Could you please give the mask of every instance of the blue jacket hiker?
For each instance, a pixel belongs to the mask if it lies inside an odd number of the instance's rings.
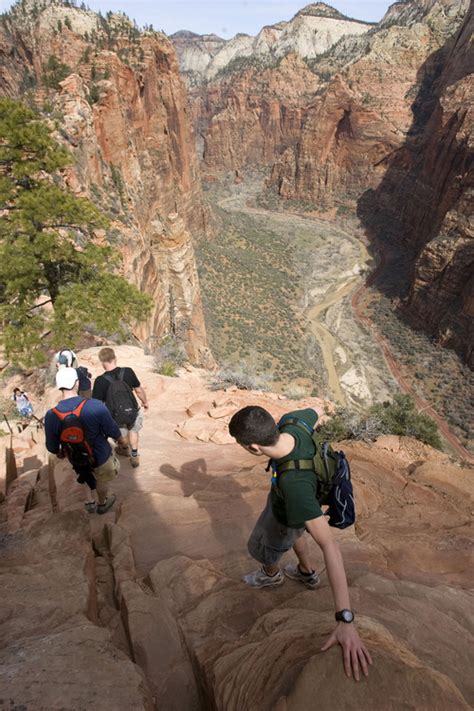
[[[97,400],[84,398],[78,395],[79,383],[76,368],[60,367],[56,374],[56,383],[63,396],[56,407],[47,411],[45,418],[46,445],[48,452],[62,458],[67,457],[78,477],[78,482],[86,485],[89,491],[89,498],[85,505],[90,513],[104,513],[112,507],[116,499],[114,494],[108,496],[109,482],[115,478],[119,470],[119,463],[107,438],[121,442],[121,433],[104,404]]]

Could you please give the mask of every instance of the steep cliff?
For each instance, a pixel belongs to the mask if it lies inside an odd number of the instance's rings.
[[[321,83],[321,78],[309,68],[307,62],[324,53],[344,36],[363,35],[371,28],[370,24],[349,19],[324,3],[315,3],[302,9],[292,20],[265,27],[255,37],[239,35],[222,45],[212,36],[196,36],[181,32],[171,38],[176,45],[181,67],[191,88],[190,93],[194,124],[202,140],[203,160],[207,170],[235,170],[247,165],[271,165],[286,148],[295,146],[301,135],[307,112]]]
[[[195,92],[193,104],[194,121],[203,140],[203,163],[207,170],[238,169],[247,165],[270,165],[283,150],[296,144],[300,137],[306,114],[308,101],[317,89],[319,79],[308,68],[299,55],[290,54],[281,60],[277,68],[259,69],[255,67],[248,67],[241,72],[208,85],[206,92]]]
[[[471,7],[459,32],[438,52],[429,58],[419,72],[419,90],[413,105],[413,121],[406,141],[397,154],[389,160],[386,174],[375,192],[366,192],[359,201],[359,212],[373,238],[380,239],[390,224],[391,243],[409,254],[409,292],[402,312],[415,326],[421,326],[442,343],[456,348],[472,368],[474,364],[474,251],[473,207],[474,181],[472,128],[474,124],[474,60],[473,43],[474,19]]]
[[[2,18],[0,29],[0,93],[28,98],[36,103],[57,127],[59,136],[73,153],[74,164],[64,178],[74,192],[92,197],[113,218],[113,229],[97,237],[112,242],[124,255],[124,269],[128,278],[153,297],[155,303],[152,318],[135,334],[151,346],[170,332],[180,332],[187,342],[190,356],[195,362],[206,362],[208,354],[191,233],[205,230],[207,215],[203,204],[193,135],[187,111],[186,97],[173,47],[163,35],[150,31],[142,32],[124,16],[108,14],[106,18],[55,0],[36,2],[22,1]]]
[[[455,0],[452,4],[411,2],[395,4],[379,26],[364,36],[350,41],[342,40],[329,54],[314,65],[315,71],[329,78],[308,110],[300,140],[286,151],[273,167],[270,182],[283,197],[307,200],[324,207],[355,201],[366,187],[376,187],[384,175],[391,157],[404,143],[412,123],[412,102],[419,93],[420,69],[431,55],[442,47],[461,22],[466,3],[462,0]]]

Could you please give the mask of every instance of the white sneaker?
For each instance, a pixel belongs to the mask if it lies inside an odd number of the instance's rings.
[[[255,588],[270,587],[274,587],[282,585],[284,581],[284,577],[280,570],[273,576],[267,575],[263,567],[242,577],[242,580],[248,585]]]
[[[320,584],[320,579],[318,575],[315,571],[310,575],[304,575],[300,570],[298,564],[290,564],[284,567],[284,575],[291,579],[302,583],[309,589],[313,590],[317,588]]]

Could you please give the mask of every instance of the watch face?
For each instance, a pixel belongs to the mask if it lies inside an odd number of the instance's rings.
[[[342,613],[342,615],[344,622],[351,623],[354,618],[354,617],[353,613],[349,610],[343,610]]]

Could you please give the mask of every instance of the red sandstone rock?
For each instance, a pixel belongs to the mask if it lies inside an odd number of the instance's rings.
[[[78,8],[46,5],[35,19],[30,7],[12,14],[0,28],[0,54],[3,58],[0,74],[0,95],[21,96],[23,76],[29,75],[39,82],[50,56],[56,56],[73,71],[61,84],[58,92],[38,87],[35,93],[39,102],[48,101],[62,115],[60,140],[64,141],[73,154],[74,164],[65,171],[65,183],[76,193],[90,197],[117,217],[113,223],[114,239],[123,254],[125,275],[153,298],[153,313],[148,322],[137,327],[136,336],[153,346],[170,331],[170,324],[185,330],[191,359],[198,364],[210,363],[191,234],[206,231],[207,212],[203,202],[193,134],[188,115],[185,90],[180,77],[174,47],[161,33],[143,33],[132,44],[128,35],[133,29],[132,24],[117,15],[107,20],[109,28],[118,27],[112,50],[100,49],[105,42],[105,33],[98,27],[98,16]],[[134,56],[133,67],[123,59],[127,52]],[[63,21],[63,32],[57,32],[57,20]],[[73,29],[64,26],[64,11]],[[90,99],[92,88],[98,94],[95,103]]]

